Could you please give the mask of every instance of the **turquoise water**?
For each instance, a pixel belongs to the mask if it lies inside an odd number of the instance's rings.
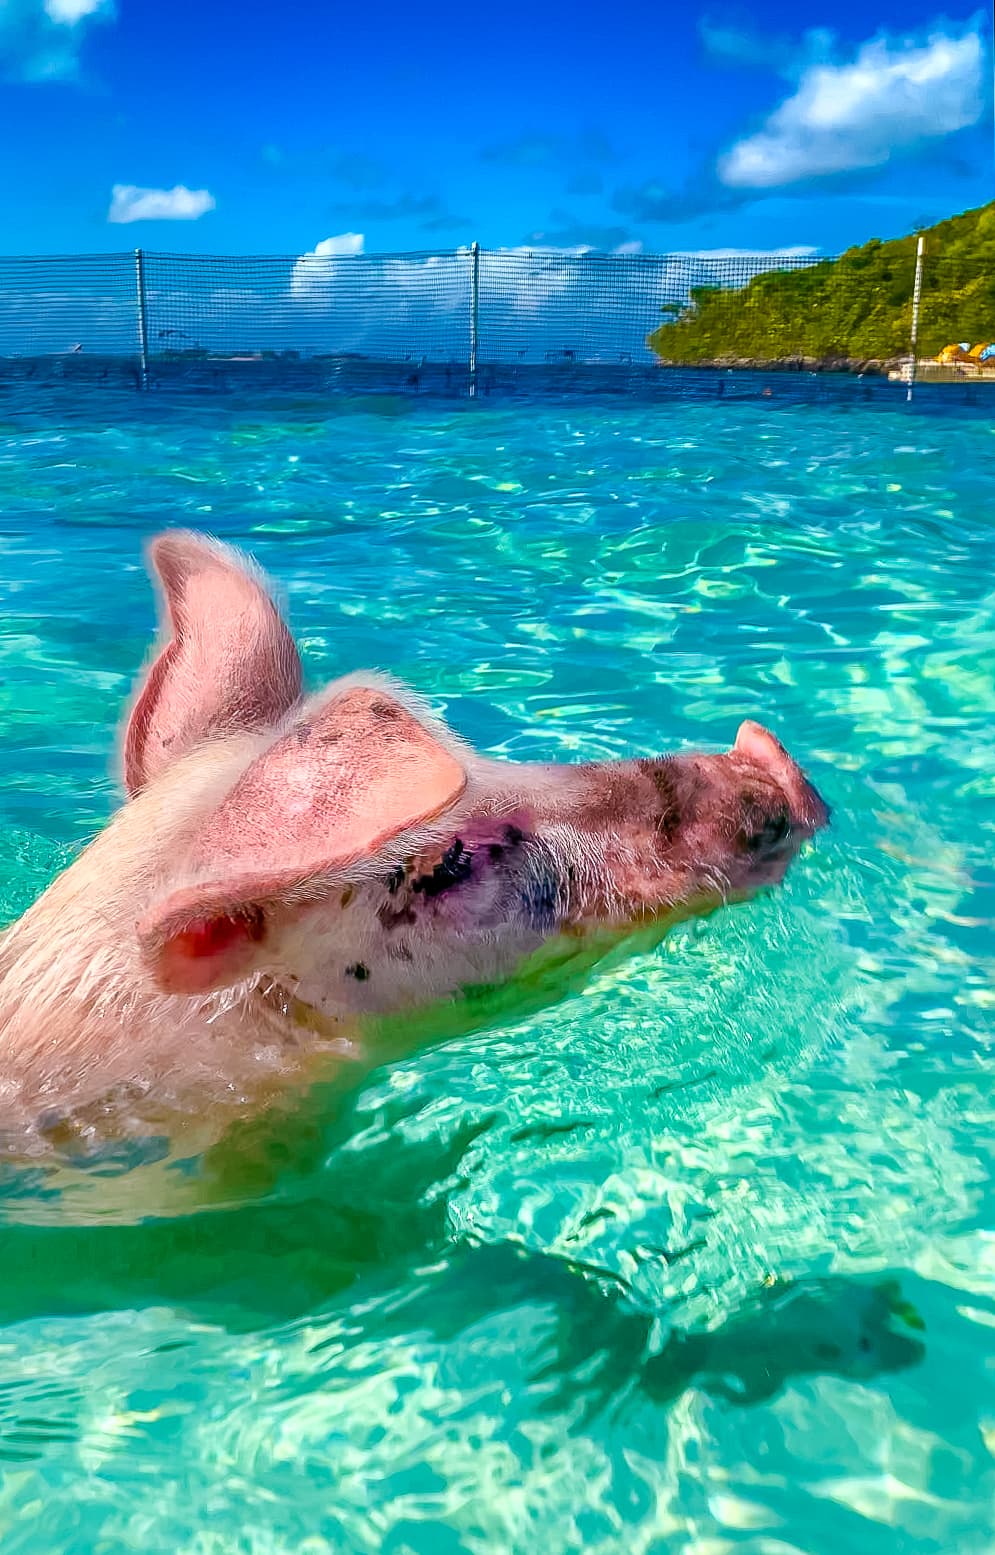
[[[728,743],[744,715],[771,722],[834,806],[834,823],[774,896],[686,928],[543,1015],[398,1059],[333,1107],[317,1101],[279,1162],[235,1208],[161,1223],[91,1224],[82,1206],[12,1179],[0,1199],[0,1540],[4,1555],[323,1555],[589,1551],[625,1555],[980,1555],[995,1549],[995,1194],[995,937],[995,550],[992,422],[828,405],[493,406],[110,398],[0,408],[0,922],[22,908],[114,808],[112,740],[154,619],[140,544],[156,527],[181,522],[245,544],[282,583],[312,684],[357,666],[387,667],[430,695],[468,739],[499,756],[569,760]]]

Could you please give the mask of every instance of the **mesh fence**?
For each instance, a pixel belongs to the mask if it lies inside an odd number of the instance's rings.
[[[655,358],[647,339],[666,319],[675,319],[690,306],[696,288],[735,293],[743,307],[753,277],[775,270],[784,271],[813,264],[808,256],[762,255],[711,258],[687,255],[572,255],[485,251],[480,254],[479,354],[481,362],[604,365],[651,364]]]
[[[668,367],[858,368],[883,373],[908,360],[916,263],[915,239],[888,245],[870,263],[866,249],[828,260],[802,253],[719,255],[602,255],[467,248],[449,252],[361,255],[317,251],[297,257],[215,258],[152,253],[58,258],[0,259],[0,373],[123,374],[145,387],[176,380],[227,385],[235,374],[304,377],[325,387],[401,386],[455,393],[487,393],[511,384],[594,383],[624,386]],[[921,274],[918,355],[928,359],[955,341],[964,344],[964,361],[947,364],[951,371],[987,373],[984,361],[967,357],[995,333],[995,274],[990,266],[941,253],[926,255]]]
[[[0,259],[0,357],[43,357],[73,353],[84,349],[113,356],[137,357],[140,345],[134,256],[120,254],[104,256]]]
[[[327,256],[312,253],[295,260],[265,258],[223,259],[151,254],[144,256],[149,351],[152,356],[221,355],[291,352],[306,358],[359,356],[386,361],[468,361],[471,269],[466,257],[457,253],[411,255]]]

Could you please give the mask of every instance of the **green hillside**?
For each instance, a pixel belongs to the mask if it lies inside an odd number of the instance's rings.
[[[649,336],[648,345],[664,361],[690,364],[739,360],[772,361],[795,357],[857,361],[892,359],[908,354],[917,238],[910,236],[885,242],[876,239],[833,259],[802,269],[761,274],[737,290],[706,287],[693,289],[689,306],[672,322],[664,323]],[[995,203],[944,221],[927,231],[917,355],[930,357],[951,341],[995,341]]]

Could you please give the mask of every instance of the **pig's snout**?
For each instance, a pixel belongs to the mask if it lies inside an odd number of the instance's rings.
[[[800,768],[772,733],[754,721],[744,721],[739,729],[730,755],[759,769],[765,776],[774,781],[788,803],[790,828],[796,840],[812,836],[830,822],[830,809]]]

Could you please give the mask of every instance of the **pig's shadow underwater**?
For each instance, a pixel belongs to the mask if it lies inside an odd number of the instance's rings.
[[[0,1323],[162,1305],[232,1332],[258,1331],[306,1319],[334,1318],[339,1301],[364,1305],[363,1336],[382,1342],[418,1337],[444,1345],[487,1344],[485,1327],[515,1309],[535,1309],[535,1346],[525,1365],[530,1406],[537,1413],[568,1411],[586,1421],[639,1400],[666,1406],[692,1385],[733,1407],[771,1399],[795,1377],[822,1374],[861,1379],[914,1366],[923,1358],[922,1322],[894,1283],[830,1276],[763,1288],[714,1330],[672,1330],[663,1349],[652,1354],[653,1316],[635,1309],[620,1281],[606,1270],[506,1243],[490,1246],[453,1240],[447,1200],[465,1178],[467,1151],[495,1120],[485,1117],[449,1135],[412,1140],[397,1126],[405,1120],[397,1114],[357,1143],[345,1120],[322,1170],[295,1196],[132,1225],[7,1225],[0,1229],[0,1259],[12,1275],[0,1286]],[[0,1456],[3,1451],[3,1383],[0,1377]]]

